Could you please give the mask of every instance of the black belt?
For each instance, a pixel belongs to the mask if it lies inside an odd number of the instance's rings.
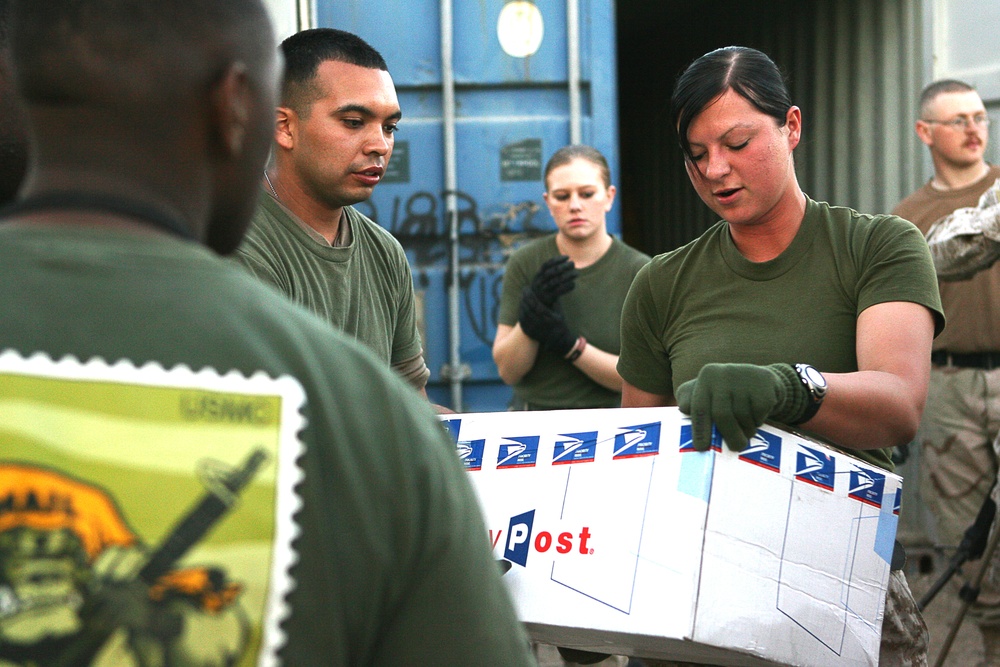
[[[931,360],[934,365],[941,366],[949,366],[963,368],[973,368],[989,370],[1000,368],[1000,352],[958,353],[953,353],[943,350],[938,350],[931,353]]]

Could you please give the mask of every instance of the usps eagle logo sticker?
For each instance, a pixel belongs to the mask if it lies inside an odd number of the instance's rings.
[[[802,446],[796,454],[795,479],[832,491],[834,490],[836,467],[836,459],[831,455],[806,446]]]
[[[689,419],[682,423],[680,428],[679,445],[679,451],[682,453],[699,451],[694,448],[692,427]],[[722,440],[721,436],[713,423],[712,428],[709,450],[721,451],[722,445]]]
[[[477,471],[482,469],[485,446],[485,439],[479,439],[470,441],[460,441],[456,445],[459,457],[466,469],[472,471]]]
[[[661,422],[653,422],[639,425],[619,427],[619,432],[615,437],[613,455],[613,459],[620,459],[659,455]]]
[[[540,435],[530,435],[528,436],[512,436],[504,437],[499,447],[497,463],[497,469],[506,469],[532,467],[536,466],[540,439]]]
[[[854,499],[877,508],[881,508],[883,501],[883,496],[885,484],[885,475],[870,469],[859,467],[855,467],[850,473],[850,485],[849,496]]]
[[[554,444],[553,459],[553,465],[593,462],[596,454],[598,435],[598,431],[587,431],[589,432],[560,434]]]
[[[780,471],[781,446],[782,441],[781,437],[763,430],[758,430],[756,434],[750,439],[748,445],[739,455],[740,460],[751,463],[775,472]]]
[[[479,439],[463,441],[460,438],[462,419],[446,419],[441,422],[454,442],[460,460],[467,471],[478,471],[482,469],[485,446],[485,439]]]
[[[284,638],[280,625],[288,612],[284,599],[293,587],[290,570],[297,527],[292,517],[302,504],[295,490],[303,476],[296,462],[304,449],[296,434],[303,428],[304,391],[296,380],[190,370],[66,359],[57,362],[39,355],[26,359],[10,352],[0,354],[0,653],[17,646],[16,664],[137,665],[162,664],[163,656],[185,656],[185,664],[274,666]]]

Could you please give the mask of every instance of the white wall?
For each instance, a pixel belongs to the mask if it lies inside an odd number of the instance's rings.
[[[276,34],[278,42],[300,30],[315,26],[315,0],[264,0],[264,4],[268,8]]]
[[[931,0],[932,43],[930,57],[930,71],[934,79],[953,78],[965,81],[977,88],[987,106],[992,120],[991,131],[991,140],[986,157],[991,163],[1000,163],[1000,3],[996,0]]]

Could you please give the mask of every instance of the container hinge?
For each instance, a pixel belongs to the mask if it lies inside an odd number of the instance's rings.
[[[470,365],[466,363],[460,363],[454,371],[451,364],[445,363],[442,367],[440,373],[442,379],[451,381],[456,380],[464,380],[472,376],[472,370]]]

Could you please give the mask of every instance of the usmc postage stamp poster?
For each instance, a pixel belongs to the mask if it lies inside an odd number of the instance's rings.
[[[26,359],[9,352],[0,354],[0,665],[125,666],[191,664],[210,666],[276,665],[285,596],[293,585],[288,573],[296,529],[292,517],[300,502],[293,489],[301,476],[296,464],[304,394],[295,379],[198,371],[95,361],[54,360],[38,355]]]

